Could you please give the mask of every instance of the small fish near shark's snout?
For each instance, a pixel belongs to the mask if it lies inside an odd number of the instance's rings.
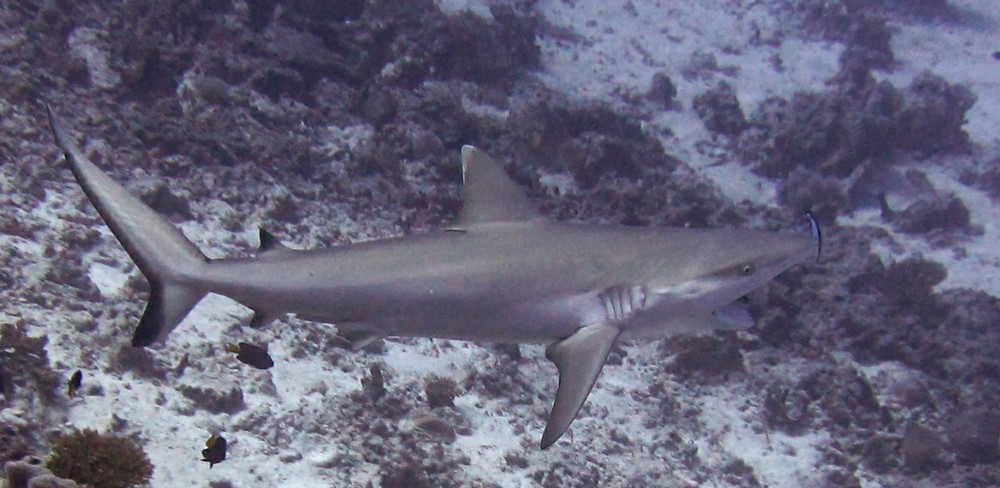
[[[655,339],[681,333],[750,327],[754,321],[741,298],[788,268],[817,256],[820,238],[813,218],[813,235],[727,229],[645,228],[560,223],[544,219],[524,193],[488,155],[469,145],[461,149],[465,204],[456,223],[442,231],[322,249],[292,250],[263,230],[257,257],[209,259],[174,226],[119,185],[88,160],[51,110],[49,124],[70,168],[85,193],[150,284],[150,298],[131,342],[139,348],[164,340],[206,293],[217,293],[234,299],[254,310],[251,326],[260,327],[290,312],[305,319],[335,325],[342,340],[355,351],[376,339],[390,336],[421,337],[490,342],[547,344],[546,355],[559,371],[558,389],[540,444],[545,449],[561,437],[584,404],[615,342],[629,338]]]

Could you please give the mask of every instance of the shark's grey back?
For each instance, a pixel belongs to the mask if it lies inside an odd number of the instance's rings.
[[[260,254],[254,258],[207,260],[183,234],[90,163],[51,112],[51,128],[79,184],[150,283],[150,299],[131,344],[140,348],[164,339],[208,291],[232,297],[255,310],[251,326],[262,326],[289,312],[306,319],[336,324],[341,337],[355,350],[380,337],[395,335],[507,342],[539,342],[548,344],[546,355],[559,370],[559,386],[540,446],[550,447],[568,428],[588,396],[614,343],[637,329],[661,334],[680,330],[701,330],[753,323],[745,309],[734,301],[814,252],[810,238],[751,231],[630,228],[560,224],[543,219],[523,193],[490,157],[468,145],[461,150],[467,202],[457,223],[444,231],[320,250],[293,251],[262,230]]]

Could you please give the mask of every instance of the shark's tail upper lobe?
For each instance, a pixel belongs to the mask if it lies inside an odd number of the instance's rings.
[[[149,301],[132,339],[132,346],[144,347],[163,338],[178,325],[207,292],[203,280],[209,261],[177,228],[138,199],[128,193],[126,189],[114,181],[88,160],[61,124],[57,116],[49,108],[49,122],[56,142],[65,154],[66,160],[84,192],[148,281],[151,289]]]

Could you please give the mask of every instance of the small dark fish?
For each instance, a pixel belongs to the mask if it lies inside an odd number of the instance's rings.
[[[266,349],[249,343],[241,342],[238,344],[231,343],[227,345],[227,351],[237,354],[236,359],[257,369],[268,369],[273,367],[274,363]]]
[[[226,459],[227,449],[227,442],[225,438],[220,435],[212,434],[206,443],[206,449],[202,450],[202,454],[203,458],[201,460],[210,464],[210,469],[216,464],[220,463]]]
[[[77,369],[72,375],[68,382],[67,392],[70,397],[74,397],[82,384],[82,371]]]
[[[8,384],[9,382],[7,378],[7,375],[4,369],[2,361],[0,364],[0,396],[7,395]]]

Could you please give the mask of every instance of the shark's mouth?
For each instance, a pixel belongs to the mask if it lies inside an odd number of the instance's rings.
[[[712,315],[722,323],[726,325],[728,329],[735,330],[743,330],[751,327],[756,323],[750,311],[748,301],[745,296],[740,298],[713,311]]]

